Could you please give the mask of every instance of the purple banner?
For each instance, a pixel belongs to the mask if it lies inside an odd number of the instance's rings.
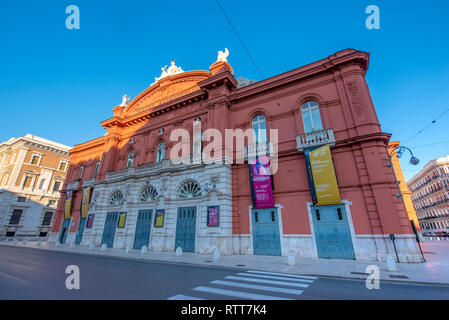
[[[207,215],[208,222],[207,225],[210,226],[219,226],[219,206],[210,206],[206,209],[208,210]]]
[[[271,179],[269,163],[269,159],[266,155],[257,159],[254,164],[251,164],[254,191],[254,195],[256,204],[255,209],[267,208],[274,208],[274,201],[272,191]]]

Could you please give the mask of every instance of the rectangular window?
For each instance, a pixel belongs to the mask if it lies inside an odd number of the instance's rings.
[[[41,158],[37,155],[33,155],[31,159],[31,164],[36,165],[38,165],[39,161],[39,158]]]
[[[59,171],[66,171],[67,163],[65,162],[61,162],[59,166]]]
[[[47,226],[49,226],[51,222],[52,218],[53,212],[49,211],[47,213],[46,211],[43,219],[42,225]]]
[[[25,177],[23,185],[24,188],[30,188],[32,179],[33,178],[28,176],[26,177]]]
[[[81,179],[83,174],[84,166],[81,166],[79,170],[78,179]]]
[[[100,167],[100,161],[97,161],[94,174],[94,178],[96,178],[98,174]]]
[[[19,196],[17,202],[25,202],[26,201],[26,197]]]
[[[14,210],[11,217],[10,222],[11,225],[15,225],[19,224],[20,219],[23,211],[19,209],[14,209]]]
[[[60,182],[58,181],[56,182],[55,182],[53,187],[53,191],[59,191],[60,186]]]

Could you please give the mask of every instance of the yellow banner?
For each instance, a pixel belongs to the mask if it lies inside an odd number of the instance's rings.
[[[65,202],[65,213],[64,215],[66,219],[70,219],[71,213],[72,194],[72,190],[67,190]]]
[[[310,152],[310,163],[312,171],[313,179],[317,200],[316,205],[320,205],[341,204],[341,201],[333,164],[329,145],[325,145]]]
[[[87,218],[88,214],[88,210],[89,208],[91,191],[92,187],[85,187],[83,191],[82,201],[81,212],[81,217],[83,218]]]
[[[118,225],[119,228],[124,228],[125,226],[127,213],[125,212],[121,212],[119,216],[119,220]]]

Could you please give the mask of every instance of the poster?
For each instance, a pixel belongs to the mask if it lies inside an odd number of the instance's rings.
[[[219,206],[217,205],[215,206],[208,206],[207,209],[207,226],[210,227],[218,227],[219,225]]]
[[[274,208],[274,200],[272,190],[272,183],[270,170],[269,157],[267,156],[263,156],[256,159],[255,163],[249,164],[250,176],[251,189],[252,193],[253,204],[254,208],[258,209],[265,208]]]
[[[95,215],[93,214],[89,214],[88,217],[87,221],[86,228],[92,228],[93,224],[94,218]]]
[[[70,219],[71,213],[72,195],[72,190],[67,190],[66,195],[65,201],[64,216],[66,219]]]
[[[155,218],[154,227],[163,227],[164,221],[165,209],[157,209],[155,214]]]
[[[83,189],[82,201],[81,210],[81,216],[82,218],[86,218],[88,216],[88,212],[90,201],[91,194],[92,190],[92,187],[87,187]]]
[[[120,212],[119,217],[118,224],[118,228],[123,228],[125,227],[127,214],[126,212]]]
[[[312,177],[309,177],[309,181],[313,181],[313,189],[312,194],[315,193],[316,201],[314,198],[315,205],[322,205],[341,204],[340,194],[337,182],[329,145],[324,145],[324,146],[311,150],[306,153],[306,157],[308,157]]]

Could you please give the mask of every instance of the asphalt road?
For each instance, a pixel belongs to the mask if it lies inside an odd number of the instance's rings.
[[[364,281],[321,277],[294,277],[283,274],[269,274],[254,270],[144,261],[122,258],[98,256],[87,254],[77,254],[21,247],[0,246],[0,299],[155,299],[159,300],[193,298],[218,300],[253,299],[260,300],[278,298],[285,299],[449,299],[449,286],[426,285],[381,281],[379,290],[367,290]],[[68,290],[65,285],[68,276],[65,272],[68,265],[77,265],[80,271],[80,290]]]

